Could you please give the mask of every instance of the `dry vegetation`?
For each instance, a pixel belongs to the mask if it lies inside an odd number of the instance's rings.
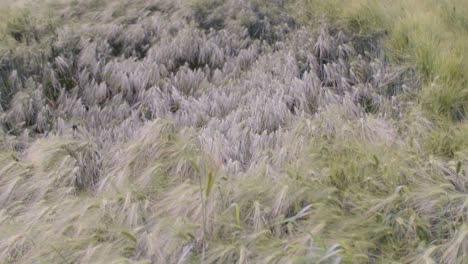
[[[463,264],[468,262],[468,124],[465,117],[468,105],[468,6],[464,0],[370,1],[318,0],[129,0],[125,1],[93,0],[55,1],[18,5],[2,0],[0,37],[0,263],[398,263],[430,263]]]

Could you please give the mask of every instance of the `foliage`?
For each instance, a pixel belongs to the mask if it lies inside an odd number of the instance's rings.
[[[400,263],[463,263],[467,258],[468,129],[465,116],[466,104],[466,9],[462,1],[334,1],[134,0],[130,1],[82,0],[68,2],[55,0],[34,12],[26,12],[0,27],[10,32],[8,52],[0,50],[0,263]]]

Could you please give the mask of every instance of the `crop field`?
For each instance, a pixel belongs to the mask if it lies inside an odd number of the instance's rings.
[[[279,263],[303,264],[310,263],[369,263],[468,264],[468,0],[219,0],[0,0],[0,264],[21,263],[178,263]]]

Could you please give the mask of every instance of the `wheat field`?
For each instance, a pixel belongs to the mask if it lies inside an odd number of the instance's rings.
[[[351,0],[74,0],[22,1],[0,0],[0,263],[299,263],[375,263],[468,264],[468,2],[461,0]]]

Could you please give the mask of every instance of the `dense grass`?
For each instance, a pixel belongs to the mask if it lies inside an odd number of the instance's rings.
[[[468,126],[466,122],[467,92],[467,4],[463,1],[383,1],[301,0],[293,1],[141,0],[135,1],[81,0],[77,1],[52,1],[46,4],[2,5],[0,72],[0,263],[433,263],[462,264],[468,261]]]
[[[307,0],[299,1],[297,5],[306,7],[299,13],[299,17],[305,22],[312,21],[312,25],[316,25],[318,21],[327,21],[340,27],[357,33],[357,37],[370,44],[377,39],[385,45],[386,57],[395,63],[409,65],[416,68],[422,84],[418,99],[423,106],[431,113],[456,120],[461,120],[465,118],[468,101],[467,81],[468,65],[468,38],[468,21],[466,17],[468,6],[466,1],[451,0],[437,1],[369,1],[365,0],[345,1],[324,1]]]

